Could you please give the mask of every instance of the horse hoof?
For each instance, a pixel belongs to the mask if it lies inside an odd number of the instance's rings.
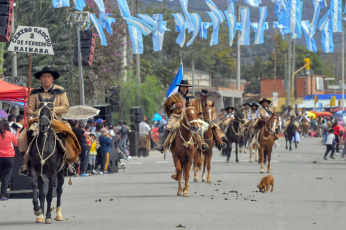
[[[184,197],[188,197],[189,195],[188,191],[184,191],[183,196]]]
[[[42,213],[41,209],[38,211],[34,211],[34,213],[36,216],[40,216]]]
[[[183,192],[177,192],[177,196],[183,196]]]
[[[198,182],[198,179],[196,178],[194,178],[194,182]]]
[[[253,163],[253,160],[251,159],[250,158],[249,163]]]
[[[58,216],[57,215],[55,220],[58,221],[63,221],[63,216],[61,215]]]
[[[211,179],[207,179],[207,183],[211,183]]]
[[[36,219],[36,223],[44,223],[45,222],[45,218],[44,218],[43,214],[40,214]]]
[[[204,178],[202,178],[202,182],[206,182],[206,179]]]
[[[271,171],[271,169],[269,169],[268,168],[267,173],[270,173]]]
[[[52,224],[52,219],[46,219],[45,222],[45,224]]]
[[[261,169],[260,173],[264,173],[264,171],[265,170]]]
[[[236,163],[239,163],[239,160],[236,160]]]

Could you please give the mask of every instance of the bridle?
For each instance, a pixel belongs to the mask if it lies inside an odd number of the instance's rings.
[[[194,109],[196,108],[189,106],[191,107],[187,107],[185,110],[185,114],[184,112],[183,119],[184,117],[187,124],[187,127],[184,123],[180,123],[188,130],[191,130],[191,124],[193,123],[197,123],[198,128],[199,127],[199,123],[197,119],[196,119],[189,121],[186,114],[186,110],[190,109]],[[193,113],[191,114],[194,114],[194,110],[192,110]]]
[[[39,116],[38,120],[39,124],[42,118],[42,120],[44,119],[48,120],[49,126],[49,128],[43,133],[49,132],[47,131],[51,128],[52,122],[52,121],[56,116],[56,115],[52,109],[47,105],[49,104],[53,104],[53,102],[50,102],[44,101],[39,103],[41,104],[39,105],[43,104],[43,106],[39,109],[37,113],[40,114],[43,108],[47,108],[50,114],[50,119],[49,117],[45,115],[41,116]]]
[[[272,131],[273,133],[275,132],[276,124],[278,117],[275,115],[273,115],[273,117],[272,115],[266,123],[265,126],[265,130],[268,132]],[[263,138],[265,139],[267,138],[268,139],[270,134],[266,137]],[[272,122],[274,122],[274,125],[272,125]],[[269,127],[269,128],[267,127],[268,125]]]

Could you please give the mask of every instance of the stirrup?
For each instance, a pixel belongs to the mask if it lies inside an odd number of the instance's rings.
[[[30,169],[24,170],[23,168],[23,164],[18,171],[18,174],[22,176],[29,177],[30,177],[29,170]]]
[[[201,144],[199,148],[201,151],[205,151],[209,149],[208,143],[207,145],[205,142]],[[204,146],[207,148],[203,149],[203,147]]]
[[[165,149],[166,148],[162,145],[160,145],[155,148],[155,149],[160,152],[163,153],[164,153]]]

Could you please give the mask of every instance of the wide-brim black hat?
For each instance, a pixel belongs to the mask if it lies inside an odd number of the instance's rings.
[[[290,105],[286,108],[288,109],[292,109],[292,107]]]
[[[223,109],[226,111],[228,111],[228,109],[237,110],[233,107],[230,106],[226,107]]]
[[[243,106],[247,106],[245,105],[251,106],[250,103],[244,103]]]
[[[253,103],[252,102],[251,107],[254,106],[256,106],[257,109],[259,106],[257,103]]]
[[[260,102],[259,100],[259,104],[263,105],[261,104],[265,101],[267,101],[269,105],[271,102],[271,101],[266,98],[263,98]]]
[[[202,89],[200,92],[200,94],[204,96],[208,96],[208,90],[206,89]]]
[[[40,79],[41,75],[44,73],[48,73],[52,74],[52,75],[54,78],[54,80],[58,79],[60,76],[60,74],[59,73],[52,70],[48,67],[44,67],[42,70],[42,71],[35,73],[34,75],[36,79]]]
[[[180,84],[174,85],[176,86],[180,86],[191,87],[193,86],[189,85],[187,80],[181,80]]]

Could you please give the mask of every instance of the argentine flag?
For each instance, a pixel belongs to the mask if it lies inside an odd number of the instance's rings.
[[[177,93],[179,87],[175,85],[181,84],[180,83],[182,79],[183,81],[183,66],[182,63],[176,75],[167,92],[166,97],[167,98],[168,98],[175,93]]]
[[[53,8],[70,7],[70,1],[68,0],[52,0],[53,6]]]

